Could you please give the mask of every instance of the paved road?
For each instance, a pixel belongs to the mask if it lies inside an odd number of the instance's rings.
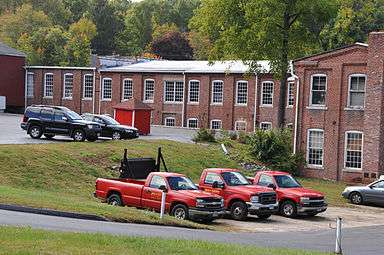
[[[133,236],[156,237],[198,240],[205,240],[217,242],[233,243],[262,246],[267,247],[282,247],[331,252],[334,248],[334,230],[327,230],[307,232],[267,233],[243,233],[217,232],[205,230],[195,230],[171,227],[106,222],[102,222],[74,219],[25,213],[0,210],[0,225],[23,226],[29,226],[34,228],[58,231],[75,232],[95,232],[119,235]],[[374,227],[366,227],[343,229],[343,242],[344,254],[349,255],[377,255],[382,254],[383,248],[382,243],[384,239],[384,226],[378,226]]]
[[[41,143],[64,142],[68,142],[73,140],[69,137],[61,136],[55,136],[55,138],[51,140],[46,139],[45,140],[43,136],[42,139],[32,139],[25,131],[20,128],[20,124],[23,116],[15,114],[8,114],[0,113],[0,144],[30,144]],[[176,141],[183,142],[192,142],[191,139],[196,131],[187,129],[175,128],[169,128],[153,126],[151,129],[151,134],[147,136],[141,136],[140,140],[141,139],[163,139]],[[105,140],[109,140],[108,138]]]

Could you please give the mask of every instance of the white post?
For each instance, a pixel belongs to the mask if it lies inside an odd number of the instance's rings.
[[[226,148],[224,144],[221,144],[221,147],[225,155],[228,155],[229,154],[227,149]]]
[[[341,235],[342,219],[341,217],[338,217],[336,221],[336,239],[335,254],[342,254],[341,241],[342,237]]]
[[[166,193],[167,192],[162,191],[161,203],[160,218],[161,219],[163,218],[165,209]]]

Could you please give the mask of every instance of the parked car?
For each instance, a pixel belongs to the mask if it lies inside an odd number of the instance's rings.
[[[256,215],[260,218],[267,219],[278,210],[278,204],[275,192],[271,188],[254,186],[239,170],[231,169],[205,169],[202,173],[199,184],[199,188],[204,191],[219,195],[224,198],[224,207],[228,213],[230,213],[232,218],[236,220],[243,220],[247,218],[248,214]]]
[[[86,139],[90,141],[96,141],[101,132],[101,128],[99,124],[94,122],[84,120],[79,114],[65,107],[58,106],[35,105],[37,106],[30,106],[26,108],[21,125],[22,129],[27,131],[30,136],[35,139],[39,139],[43,135],[47,138],[51,139],[56,135],[63,135],[72,137],[76,141],[83,141]]]
[[[223,208],[223,199],[219,196],[198,190],[194,183],[187,177],[181,174],[165,172],[151,172],[145,180],[129,179],[106,179],[100,178],[96,180],[96,189],[95,196],[112,205],[136,207],[160,211],[162,191],[166,191],[166,204],[165,211],[177,218],[183,220],[189,219],[210,222],[219,217],[224,213]]]
[[[364,186],[354,186],[346,187],[342,194],[343,197],[350,200],[351,203],[359,205],[362,204],[374,204],[384,206],[384,178],[382,178],[368,185]]]
[[[272,188],[276,191],[279,203],[279,213],[286,217],[295,217],[298,215],[305,215],[314,216],[327,210],[327,204],[324,197],[324,194],[315,190],[305,188],[291,175],[289,173],[277,171],[261,171],[256,173],[253,183],[259,186],[264,186]]]
[[[113,140],[128,139],[138,138],[139,136],[138,129],[134,127],[123,125],[122,125],[110,116],[106,115],[85,114],[81,116],[86,120],[91,121],[98,123],[101,127],[102,129],[100,137],[109,137],[113,139]]]

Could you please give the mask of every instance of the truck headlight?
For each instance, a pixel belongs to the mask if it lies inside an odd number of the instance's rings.
[[[206,202],[202,199],[196,199],[196,207],[204,207],[204,202]]]
[[[259,203],[259,196],[251,196],[250,201],[252,203]]]
[[[224,199],[222,197],[221,202],[221,207],[224,207]]]
[[[301,203],[308,203],[310,199],[309,197],[301,197],[300,200]]]

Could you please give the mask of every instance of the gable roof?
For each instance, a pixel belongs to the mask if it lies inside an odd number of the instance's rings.
[[[327,55],[331,55],[337,53],[338,51],[345,50],[351,48],[357,47],[368,48],[368,44],[357,42],[356,43],[344,46],[326,51],[315,54],[308,56],[300,58],[293,60],[293,63],[311,58],[323,56]]]
[[[241,74],[249,72],[249,66],[245,64],[241,61],[216,61],[211,63],[208,61],[187,61],[165,60],[154,60],[124,66],[109,68],[102,68],[101,71],[112,72],[142,72],[165,73],[237,73]],[[263,73],[270,73],[270,66],[269,61],[258,61],[259,66]]]
[[[0,42],[0,55],[12,56],[21,57],[26,57],[26,55],[22,52],[10,47],[4,43]]]
[[[112,107],[115,109],[128,110],[152,110],[152,108],[148,105],[134,98],[132,98],[130,99],[122,102]]]

